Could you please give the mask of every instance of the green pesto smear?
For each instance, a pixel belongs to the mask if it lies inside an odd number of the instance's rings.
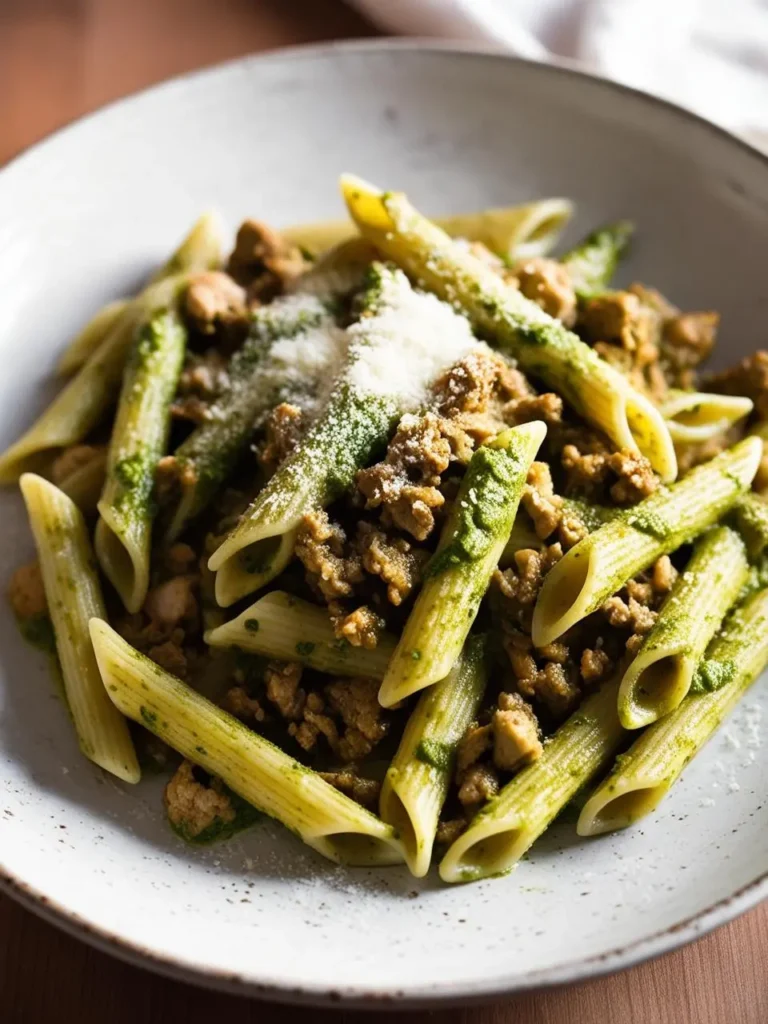
[[[258,810],[225,786],[224,791],[228,797],[235,813],[235,817],[229,821],[225,821],[218,817],[201,832],[194,834],[183,822],[177,823],[169,822],[174,833],[186,842],[198,846],[226,840],[254,826],[265,816]]]
[[[425,738],[419,744],[415,752],[416,759],[442,772],[450,771],[453,755],[453,746],[444,742]]]
[[[474,454],[467,469],[455,507],[452,534],[445,546],[439,549],[427,567],[426,577],[437,575],[447,569],[481,560],[511,524],[516,503],[512,500],[515,489],[521,484],[522,459],[512,444],[509,448],[480,447]]]
[[[736,675],[736,663],[731,659],[720,660],[706,659],[699,664],[691,686],[691,693],[703,693],[714,692],[721,689],[732,682]]]
[[[28,618],[17,617],[17,623],[23,639],[31,646],[49,656],[56,656],[56,640],[53,625],[48,614],[45,612]]]

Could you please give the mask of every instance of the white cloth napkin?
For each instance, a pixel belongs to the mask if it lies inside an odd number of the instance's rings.
[[[495,42],[516,54],[540,60],[567,57],[602,75],[674,101],[768,147],[768,0],[350,0],[359,9],[385,31],[414,35]]]

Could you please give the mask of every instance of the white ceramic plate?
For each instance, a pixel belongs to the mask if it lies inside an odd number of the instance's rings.
[[[86,119],[32,150],[0,173],[0,444],[11,442],[52,393],[46,381],[64,342],[99,304],[130,289],[159,261],[202,208],[219,206],[233,227],[249,213],[281,224],[338,214],[336,175],[347,168],[386,186],[407,189],[421,206],[434,213],[564,193],[578,201],[577,232],[608,218],[632,216],[641,228],[628,276],[659,286],[683,306],[719,308],[724,314],[720,360],[730,361],[764,343],[768,304],[768,162],[750,148],[680,110],[581,74],[443,46],[368,42],[298,50],[243,61],[171,82]],[[768,893],[768,749],[759,745],[768,688],[760,682],[652,818],[619,836],[580,842],[571,824],[556,826],[510,878],[455,888],[413,881],[404,870],[356,871],[329,866],[270,823],[229,844],[198,852],[173,837],[162,818],[159,779],[132,789],[117,784],[79,757],[67,719],[40,658],[22,644],[3,602],[0,614],[0,863],[7,889],[66,928],[120,955],[220,987],[303,1001],[456,1001],[593,975],[669,949],[734,916]],[[33,550],[16,494],[1,495],[0,579]]]

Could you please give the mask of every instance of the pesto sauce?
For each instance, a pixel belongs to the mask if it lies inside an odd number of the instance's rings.
[[[449,744],[437,740],[423,739],[416,748],[415,755],[416,759],[442,772],[450,772],[453,756],[453,747]]]
[[[17,617],[17,623],[23,639],[31,646],[49,656],[56,657],[56,638],[52,622],[47,612],[27,618]]]
[[[716,692],[733,681],[736,675],[736,663],[731,659],[718,660],[712,659],[705,659],[698,665],[691,687],[691,692],[696,694]]]
[[[235,812],[235,816],[233,820],[226,822],[218,817],[203,831],[195,835],[190,832],[183,824],[175,824],[169,820],[169,824],[174,833],[186,842],[198,846],[229,839],[255,825],[264,817],[263,813],[226,787],[223,789],[229,798]]]
[[[494,543],[502,534],[510,520],[510,496],[520,481],[522,462],[514,448],[498,449],[483,446],[475,452],[467,469],[455,507],[453,533],[447,544],[436,552],[426,569],[425,577],[435,576],[451,567],[479,561],[490,551]]]

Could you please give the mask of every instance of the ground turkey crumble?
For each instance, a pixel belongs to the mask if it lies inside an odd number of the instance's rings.
[[[398,608],[408,597],[420,581],[429,554],[417,548],[405,537],[389,533],[366,521],[358,521],[355,537],[350,540],[341,526],[331,522],[326,511],[318,511],[304,517],[297,533],[296,555],[304,566],[309,584],[328,604],[336,635],[357,646],[374,647],[385,624],[383,618],[367,604],[350,605],[378,580],[383,587],[382,602]]]
[[[390,443],[384,460],[357,473],[357,487],[368,509],[380,509],[382,527],[402,529],[419,541],[425,541],[435,528],[439,512],[445,504],[444,479],[452,465],[465,466],[477,447],[508,426],[541,418],[550,423],[558,422],[562,413],[562,400],[555,394],[536,395],[520,372],[509,365],[500,355],[480,348],[469,355],[441,376],[435,385],[431,403],[433,410],[420,415],[410,414],[403,417]]]
[[[235,820],[236,812],[221,780],[208,774],[185,759],[165,787],[164,801],[170,823],[186,839],[195,839],[217,824],[229,824]]]
[[[526,549],[516,553],[513,566],[504,571],[497,570],[491,582],[494,618],[501,631],[502,646],[516,682],[517,691],[553,724],[557,724],[575,709],[584,693],[613,672],[628,653],[634,654],[655,622],[658,609],[675,582],[677,573],[668,556],[662,556],[646,573],[642,573],[604,603],[600,610],[578,624],[556,641],[540,648],[534,647],[529,634],[532,610],[547,571],[563,554],[558,543],[542,550]]]

